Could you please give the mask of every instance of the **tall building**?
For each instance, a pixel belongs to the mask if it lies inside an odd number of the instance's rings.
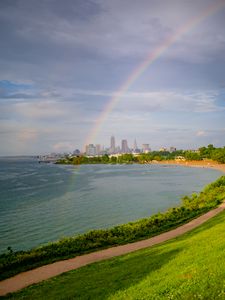
[[[134,143],[133,150],[136,151],[134,150],[138,149],[136,140],[135,138]]]
[[[86,155],[91,156],[95,156],[96,154],[96,147],[92,144],[88,144],[90,145],[86,145]]]
[[[137,154],[141,152],[137,145],[136,139],[135,138],[133,147],[132,152],[133,154]]]
[[[128,153],[129,151],[127,140],[123,139],[125,140],[122,140],[121,147],[121,152],[124,153]]]
[[[116,146],[115,143],[115,137],[113,136],[111,136],[110,145],[110,153],[113,153],[111,154],[115,153]]]
[[[100,144],[96,144],[96,155],[100,155],[101,153],[101,145]]]

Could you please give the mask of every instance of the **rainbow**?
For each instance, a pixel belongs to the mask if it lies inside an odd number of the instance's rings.
[[[199,14],[195,16],[187,22],[170,36],[164,40],[161,44],[148,54],[146,58],[137,67],[130,75],[127,79],[113,95],[106,105],[103,111],[99,117],[96,121],[94,126],[90,132],[85,142],[84,146],[94,141],[101,128],[108,116],[113,110],[123,95],[131,86],[144,72],[147,68],[151,65],[170,47],[177,41],[185,34],[189,32],[201,22],[218,11],[225,6],[225,0],[220,0],[208,6]]]

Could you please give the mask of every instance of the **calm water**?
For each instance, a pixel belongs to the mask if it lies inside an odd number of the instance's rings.
[[[163,211],[180,203],[180,197],[202,189],[205,185],[215,180],[221,175],[220,171],[197,168],[188,168],[176,166],[136,165],[84,165],[80,167],[44,164],[39,164],[33,159],[0,159],[0,252],[5,251],[9,245],[15,250],[26,249],[48,242],[56,240],[62,237],[82,233],[95,228],[104,228],[149,216],[159,211]]]

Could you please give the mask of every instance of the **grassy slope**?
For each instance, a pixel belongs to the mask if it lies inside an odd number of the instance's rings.
[[[14,294],[6,298],[13,299],[127,299],[205,299],[225,299],[225,211],[198,228],[178,238],[158,246],[136,252],[106,261],[100,263],[96,263],[64,274],[34,286],[29,287],[18,293]]]

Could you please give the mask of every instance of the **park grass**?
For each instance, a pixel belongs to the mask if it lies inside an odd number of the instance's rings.
[[[159,245],[101,262],[92,264],[63,274],[3,298],[4,299],[97,299],[155,299],[191,299],[225,299],[225,213],[224,211],[201,226],[177,238]]]

